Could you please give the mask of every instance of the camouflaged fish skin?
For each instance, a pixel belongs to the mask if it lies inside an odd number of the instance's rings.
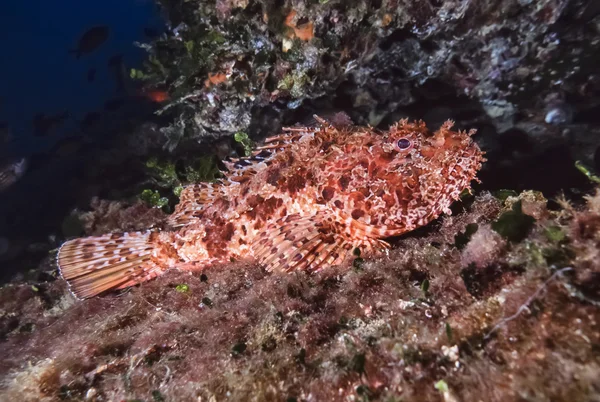
[[[362,256],[374,256],[389,247],[383,239],[405,233],[428,223],[443,213],[450,213],[449,207],[471,183],[484,160],[483,154],[471,137],[474,132],[452,131],[452,122],[446,122],[436,133],[430,133],[423,122],[401,121],[382,132],[372,128],[350,125],[334,126],[317,117],[318,126],[285,128],[281,135],[269,138],[250,157],[227,162],[228,172],[219,182],[194,184],[183,189],[180,202],[169,220],[170,230],[120,235],[75,240],[59,251],[59,265],[75,294],[85,297],[113,288],[121,288],[150,279],[173,267],[200,269],[214,263],[235,260],[256,261],[270,271],[317,270],[342,263],[359,249]],[[110,275],[102,276],[98,272],[111,269]],[[88,250],[86,258],[79,257],[86,246]],[[97,276],[89,277],[89,272],[95,272]]]

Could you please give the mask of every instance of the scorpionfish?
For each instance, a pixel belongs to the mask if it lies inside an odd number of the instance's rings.
[[[384,239],[403,234],[428,223],[444,213],[450,213],[450,206],[471,183],[484,160],[482,152],[471,137],[475,131],[452,131],[453,122],[448,121],[435,132],[429,132],[424,123],[401,120],[385,131],[348,124],[333,124],[315,115],[315,127],[292,127],[282,129],[282,134],[269,138],[248,157],[223,162],[228,169],[218,182],[193,184],[183,188],[179,203],[164,228],[139,232],[119,233],[70,240],[63,244],[58,253],[59,269],[74,295],[80,298],[88,298],[109,290],[126,288],[159,276],[171,268],[201,270],[212,264],[238,260],[254,261],[270,271],[317,271],[333,265],[348,264],[353,255],[379,256],[390,246]]]

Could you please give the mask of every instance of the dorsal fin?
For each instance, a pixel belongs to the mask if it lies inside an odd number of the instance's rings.
[[[322,118],[317,115],[313,115],[313,119],[317,123],[316,126],[306,126],[282,127],[282,133],[274,136],[268,137],[264,140],[264,145],[259,147],[255,148],[255,152],[258,152],[268,150],[279,150],[287,148],[292,144],[297,141],[305,135],[311,133],[315,133],[319,131],[323,128],[327,128],[331,129],[336,127],[330,123],[330,122]]]
[[[329,129],[335,129],[337,125],[331,123],[327,120],[313,114],[313,118],[316,124],[315,126],[306,126],[282,127],[282,133],[265,138],[263,145],[254,148],[251,155],[247,157],[235,158],[223,162],[229,171],[225,176],[230,180],[236,182],[243,182],[245,178],[254,174],[263,167],[259,164],[266,164],[279,152],[288,149],[291,145],[299,140],[305,135],[317,133],[324,128]],[[339,113],[333,116],[345,116],[346,120],[339,118],[337,119],[343,122],[339,125],[347,125],[348,116],[342,113]]]
[[[255,160],[259,158],[263,160],[268,160],[276,153],[284,150],[290,147],[295,142],[299,140],[305,134],[315,130],[313,128],[303,127],[284,127],[282,129],[283,133],[275,136],[268,137],[264,140],[264,144],[255,148],[253,151],[251,156],[245,158],[241,158],[237,161],[246,160]]]
[[[310,127],[284,127],[281,134],[264,139],[264,145],[255,148],[250,156],[239,158],[231,158],[223,162],[228,171],[224,173],[224,178],[212,183],[200,183],[186,186],[180,195],[180,201],[175,210],[168,220],[169,226],[176,227],[185,225],[195,221],[200,218],[206,205],[220,198],[225,197],[224,186],[241,184],[247,181],[259,171],[267,166],[269,162],[278,152],[288,148],[306,134],[318,132],[322,128]],[[315,115],[315,119],[321,127],[331,127],[329,123]]]
[[[262,145],[255,148],[250,156],[238,158],[231,158],[227,161],[222,161],[229,171],[226,176],[235,181],[239,181],[232,178],[245,176],[248,174],[243,172],[248,171],[252,174],[259,169],[258,164],[267,163],[278,152],[288,149],[291,145],[299,140],[305,135],[310,134],[314,134],[325,128],[332,130],[352,124],[350,119],[343,111],[332,115],[332,122],[317,115],[313,115],[314,125],[306,126],[282,127],[282,133],[265,138]]]
[[[226,180],[235,183],[243,183],[259,171],[267,166],[277,153],[285,150],[291,146],[291,144],[297,141],[306,133],[314,132],[315,128],[299,127],[292,128],[283,128],[283,133],[278,135],[266,138],[263,145],[255,148],[250,156],[238,158],[231,158],[223,162],[228,171],[224,173]]]

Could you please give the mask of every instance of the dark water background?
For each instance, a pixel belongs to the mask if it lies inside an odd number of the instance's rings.
[[[116,92],[116,83],[113,71],[107,64],[109,59],[116,54],[122,54],[126,70],[140,67],[147,53],[134,45],[134,41],[145,43],[151,41],[144,33],[144,27],[162,32],[165,28],[161,14],[153,0],[63,0],[51,1],[34,0],[30,1],[0,1],[0,37],[2,56],[0,67],[0,121],[7,122],[13,138],[8,144],[0,143],[0,160],[12,156],[32,158],[31,168],[20,181],[0,194],[0,238],[9,239],[12,247],[23,249],[36,240],[44,239],[52,231],[60,231],[60,218],[72,208],[75,196],[72,179],[87,168],[97,142],[99,148],[119,132],[121,121],[149,112],[135,103],[127,104],[126,111],[108,112],[102,109],[105,101],[124,95]],[[88,145],[86,153],[64,156],[52,154],[52,149],[64,139],[83,136],[80,123],[87,112],[98,111],[102,116],[97,129],[85,134]],[[82,34],[95,25],[107,25],[110,30],[108,40],[92,53],[83,55],[79,60],[68,50],[75,48]],[[68,110],[70,116],[62,126],[43,137],[33,135],[33,117],[39,113],[54,115]],[[0,256],[0,276],[8,269],[6,260]],[[97,70],[94,82],[88,82],[87,75],[90,68]],[[131,81],[126,86],[131,92]]]
[[[64,129],[74,128],[76,120],[81,119],[89,111],[100,109],[105,101],[114,96],[115,82],[107,64],[110,57],[119,53],[123,53],[125,65],[129,67],[140,66],[146,51],[133,45],[134,41],[147,42],[143,31],[145,27],[162,28],[162,21],[153,0],[64,0],[50,1],[35,0],[31,1],[0,1],[0,40],[2,44],[2,55],[0,89],[0,120],[8,122],[14,133],[15,141],[10,147],[27,154],[49,148],[59,137],[56,133],[49,138],[38,138],[32,136],[32,118],[37,113],[53,114],[68,110],[73,116]],[[76,47],[79,37],[93,25],[108,25],[110,29],[109,39],[92,53],[82,56],[78,61],[68,50]],[[87,73],[90,68],[97,68],[95,82],[87,82]]]

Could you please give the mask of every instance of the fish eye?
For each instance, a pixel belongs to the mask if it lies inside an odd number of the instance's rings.
[[[397,145],[400,150],[405,150],[409,148],[412,144],[411,145],[411,141],[406,138],[402,138],[397,141]]]

